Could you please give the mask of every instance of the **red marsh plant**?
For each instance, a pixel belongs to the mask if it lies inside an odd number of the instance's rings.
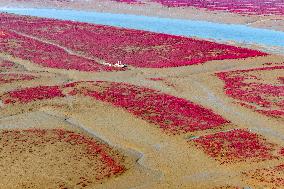
[[[111,150],[111,148],[105,144],[104,144],[99,141],[81,134],[70,131],[67,131],[63,129],[53,129],[52,131],[57,135],[58,139],[58,140],[69,143],[72,145],[82,145],[86,146],[87,151],[87,155],[95,156],[99,156],[100,161],[106,166],[101,168],[105,169],[109,169],[108,170],[105,174],[106,175],[101,175],[96,179],[102,179],[102,178],[121,173],[125,171],[125,167],[118,162],[114,159],[112,158],[111,153],[107,152]]]
[[[24,36],[8,30],[5,30],[6,35],[3,37],[0,36],[0,52],[11,55],[14,57],[19,58],[30,61],[33,63],[38,64],[44,67],[56,68],[61,69],[85,71],[112,71],[120,69],[107,66],[100,64],[93,60],[70,54],[64,49],[54,45],[36,40],[32,38]]]
[[[13,91],[7,92],[9,93],[4,94],[4,96],[8,96],[3,102],[6,104],[19,102],[20,103],[28,103],[37,100],[42,100],[51,99],[57,97],[64,97],[60,87],[58,86],[37,86],[39,87],[34,87],[21,89]]]
[[[224,132],[220,132],[213,134],[202,136],[198,138],[193,139],[192,141],[198,148],[202,150],[208,155],[221,163],[221,164],[245,161],[259,161],[268,160],[276,158],[273,154],[273,152],[275,149],[275,145],[268,142],[262,137],[256,134],[243,129],[237,129],[233,130]]]
[[[122,108],[135,115],[150,122],[160,126],[162,129],[176,133],[177,132],[192,132],[192,131],[209,129],[218,127],[229,122],[210,110],[181,98],[176,97],[162,93],[161,92],[146,88],[123,83],[116,83],[98,82],[94,84],[102,89],[98,90],[87,90],[85,95],[93,97],[99,100],[105,101]]]
[[[22,74],[18,73],[20,74],[14,73],[0,73],[0,84],[10,83],[12,82],[19,81],[32,80],[36,78],[35,76],[27,74]]]
[[[229,185],[225,185],[227,186],[218,186],[211,188],[214,189],[243,189],[240,187],[233,186]]]
[[[4,130],[0,131],[1,156],[0,163],[6,166],[11,166],[9,163],[13,162],[12,166],[18,166],[25,171],[25,176],[22,175],[20,180],[23,181],[28,178],[29,174],[35,178],[33,174],[38,174],[35,176],[39,176],[43,174],[48,178],[53,178],[60,177],[60,181],[67,181],[69,182],[58,183],[62,189],[70,185],[77,188],[83,188],[89,186],[94,186],[94,183],[102,182],[102,179],[121,174],[127,170],[124,164],[124,156],[106,144],[95,138],[92,138],[84,134],[64,129],[32,129],[26,129],[22,130],[18,129],[10,130]],[[3,179],[7,179],[8,175],[13,175],[18,174],[11,170],[6,171]],[[36,185],[39,181],[39,179],[34,179],[30,182]],[[4,172],[0,170],[1,176]],[[38,169],[34,169],[33,167],[38,167]]]
[[[172,82],[165,80],[167,79],[161,78],[146,78],[152,81],[155,81],[160,82],[169,87],[175,88],[176,87]]]
[[[14,63],[14,62],[3,60],[0,59],[0,72],[4,72],[15,71],[25,71],[26,69],[25,70],[24,66],[19,65]]]
[[[126,3],[131,4],[145,4],[140,0],[113,0],[113,1]]]
[[[284,83],[284,77],[279,77],[278,80],[280,80],[283,85]]]
[[[284,156],[284,148],[281,148],[279,152],[280,155],[283,156]]]
[[[269,116],[278,117],[284,117],[284,86],[280,76],[284,74],[284,66],[271,66],[273,67],[256,68],[244,70],[240,70],[224,72],[220,72],[216,74],[219,78],[225,82],[225,93],[229,96],[237,100],[241,105],[252,109],[256,111],[264,114]]]
[[[201,0],[173,0],[175,1],[167,0],[151,0],[151,1],[163,4],[164,5],[171,7],[175,7],[186,6],[204,9],[216,11],[227,11],[239,14],[260,15],[284,15],[284,5],[282,0],[245,0],[247,1],[239,0],[205,0],[207,1]]]
[[[252,183],[257,183],[257,186],[266,186],[266,188],[276,189],[284,187],[284,164],[280,164],[280,165],[274,167],[262,168],[249,171],[245,172],[243,172],[244,180],[249,182],[250,181],[254,182]]]
[[[206,62],[214,60],[235,59],[268,55],[265,53],[253,50],[196,39],[149,32],[98,25],[68,21],[57,20],[14,15],[2,13],[0,17],[1,27],[34,36],[46,40],[51,41],[61,46],[89,57],[97,58],[111,64],[115,64],[120,61],[124,64],[136,67],[149,68],[159,68],[185,66],[197,64],[202,64]],[[53,60],[49,56],[46,60]]]
[[[211,110],[184,99],[162,93],[161,92],[143,87],[140,87],[124,83],[98,81],[96,82],[78,82],[66,84],[62,86],[43,86],[32,88],[21,89],[16,91],[11,91],[4,94],[0,97],[5,104],[18,103],[27,103],[35,100],[50,99],[57,97],[63,97],[67,95],[75,96],[77,95],[89,97],[112,104],[112,105],[123,109],[138,117],[158,126],[164,130],[171,133],[191,132],[201,130],[219,128],[230,122],[216,114]]]

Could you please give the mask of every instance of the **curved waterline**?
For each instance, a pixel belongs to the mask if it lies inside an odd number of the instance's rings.
[[[263,47],[269,47],[272,49],[284,54],[284,32],[266,29],[255,28],[245,25],[227,24],[223,24],[204,21],[197,21],[181,19],[176,19],[153,17],[124,14],[105,13],[74,10],[50,9],[20,8],[0,8],[0,11],[10,13],[42,17],[76,21],[96,24],[107,25],[126,28],[150,31],[154,32],[193,37],[212,39],[216,41],[225,42],[232,41],[239,44],[244,44],[257,45]]]

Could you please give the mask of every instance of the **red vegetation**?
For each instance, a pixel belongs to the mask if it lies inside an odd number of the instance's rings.
[[[226,72],[222,72],[215,74],[225,82],[225,91],[227,95],[240,101],[238,102],[242,105],[269,116],[280,117],[284,116],[284,91],[283,80],[277,75],[282,75],[284,68],[284,66],[275,66],[271,67],[259,68],[244,70],[239,70]],[[273,77],[274,80],[269,79],[269,77]]]
[[[249,180],[253,180],[253,184],[257,182],[259,186],[264,187],[262,186],[266,186],[266,188],[274,189],[283,188],[284,186],[284,164],[280,164],[282,165],[275,166],[275,167],[259,169],[253,170],[254,171],[244,172],[243,175],[244,175],[246,180],[251,179]]]
[[[152,1],[160,3],[164,5],[172,7],[183,6],[187,6],[199,8],[203,8],[209,10],[223,11],[227,11],[240,14],[261,15],[284,15],[284,5],[283,0],[245,0],[247,1],[241,0],[209,0],[203,1],[205,0],[152,0]]]
[[[283,67],[284,63],[284,62],[268,62],[261,64],[264,66],[268,66],[266,65],[271,66],[277,66],[282,65]]]
[[[214,189],[242,189],[239,187],[227,185],[226,186],[222,186],[211,188]]]
[[[108,176],[113,175],[121,173],[125,171],[125,167],[119,164],[119,162],[116,162],[106,150],[110,150],[110,148],[106,145],[92,138],[90,138],[78,133],[74,133],[74,132],[61,129],[54,129],[51,131],[58,135],[57,136],[57,140],[69,143],[73,145],[82,145],[86,146],[88,154],[94,156],[99,156],[101,161],[106,165],[105,169],[108,169],[107,173],[96,179],[101,179],[105,177],[110,177]],[[38,130],[40,131],[36,131],[38,134],[42,133],[42,130]]]
[[[2,28],[10,29],[50,41],[71,50],[92,58],[97,58],[111,64],[115,64],[120,61],[124,64],[136,67],[158,68],[184,66],[196,64],[201,64],[213,60],[234,59],[268,55],[255,50],[251,50],[217,43],[178,36],[154,33],[143,31],[134,30],[91,24],[40,18],[21,16],[6,14],[0,14],[0,23]],[[52,57],[47,57],[44,66],[57,67],[63,67],[60,63],[52,61]],[[54,54],[62,56],[63,61],[67,61],[64,54],[61,49],[54,49]],[[80,68],[82,64],[79,64],[79,70],[89,70]],[[69,63],[72,66],[78,65]],[[53,53],[49,53],[53,56]]]
[[[149,80],[156,81],[163,81],[165,79],[161,78],[149,78]]]
[[[283,156],[284,156],[284,148],[281,148],[279,152],[280,155]]]
[[[25,68],[22,66],[14,63],[10,61],[2,60],[0,58],[0,72],[4,72],[15,71],[25,71]]]
[[[43,156],[46,162],[45,166],[60,166],[55,168],[67,173],[62,175],[63,182],[67,177],[70,184],[84,185],[86,186],[97,180],[120,174],[126,171],[123,160],[123,158],[119,153],[97,139],[89,137],[86,135],[63,129],[36,129],[28,129],[20,130],[16,129],[12,130],[1,130],[0,135],[1,150],[2,156],[0,162],[4,164],[6,159],[15,158],[16,166],[24,162],[22,162],[13,156],[23,154],[25,154],[28,158],[31,153],[31,156],[37,158],[34,163],[37,164],[41,162]],[[62,165],[56,165],[56,163],[49,159],[50,153],[40,153],[48,148],[55,149],[51,157],[59,158],[61,162],[64,160]],[[74,163],[79,169],[89,169],[87,170],[82,170],[78,173],[72,172],[72,176],[68,175],[68,171],[73,171],[68,169],[70,163]],[[81,151],[71,157],[67,156],[73,154],[67,151],[71,149],[80,149]],[[68,155],[59,157],[65,149]],[[96,170],[92,167],[85,167],[86,162],[90,166],[96,166]],[[30,160],[24,159],[24,160],[31,164]],[[29,169],[24,171],[29,174]],[[27,169],[27,167],[23,167],[23,169]],[[67,167],[67,170],[63,169]]]
[[[162,128],[174,132],[182,131],[185,132],[189,132],[199,130],[203,130],[217,127],[228,122],[221,117],[213,113],[212,111],[190,102],[184,99],[161,93],[154,90],[121,83],[114,83],[98,82],[94,85],[98,87],[109,85],[99,90],[92,90],[86,91],[86,95],[96,98],[96,99],[108,102],[116,106],[121,107],[141,118],[158,125]]]
[[[197,147],[203,150],[207,154],[213,158],[214,158],[222,163],[227,163],[250,160],[254,161],[258,161],[267,160],[275,158],[272,154],[274,149],[274,145],[270,143],[266,142],[266,140],[256,134],[248,132],[248,131],[240,129],[236,129],[230,131],[217,133],[200,137],[193,140]]]
[[[14,67],[16,65],[12,62],[8,61],[0,61],[0,65],[1,69],[4,68],[5,68],[9,69]]]
[[[280,80],[283,85],[284,83],[284,77],[279,77],[278,79]]]
[[[126,3],[131,4],[145,4],[140,1],[142,0],[112,0],[114,1]]]
[[[176,87],[172,82],[165,80],[167,79],[161,78],[147,78],[150,80],[154,81],[161,82],[165,85],[169,87],[175,88]]]
[[[111,71],[117,69],[99,64],[95,61],[80,57],[75,55],[71,55],[63,49],[51,44],[45,43],[35,39],[24,36],[8,30],[2,30],[5,32],[5,36],[0,37],[0,41],[1,45],[0,48],[0,52],[3,53],[9,54],[15,57],[31,61],[42,66],[47,67],[65,69],[70,69],[84,71]]]
[[[165,130],[174,133],[211,129],[219,127],[229,122],[210,110],[181,98],[179,98],[150,89],[127,84],[122,83],[106,82],[99,81],[97,82],[79,82],[67,84],[63,86],[43,86],[32,88],[28,88],[9,92],[1,96],[4,103],[8,104],[17,102],[24,103],[30,102],[34,100],[47,99],[58,97],[64,97],[66,93],[62,93],[63,90],[68,91],[68,95],[75,95],[86,96],[110,103],[115,106],[122,108],[136,116],[156,125]]]
[[[14,102],[27,103],[36,100],[51,99],[57,97],[64,97],[60,88],[61,87],[55,86],[37,86],[39,87],[27,88],[14,91],[8,92],[9,96],[10,97],[6,99],[5,98],[4,103],[8,104],[9,103],[16,103]]]
[[[32,80],[36,78],[37,77],[27,74],[20,74],[8,73],[2,74],[4,73],[0,73],[0,84],[9,83],[17,81]]]

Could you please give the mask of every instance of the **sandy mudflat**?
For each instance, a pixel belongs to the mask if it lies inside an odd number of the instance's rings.
[[[115,188],[119,189],[134,188],[152,189],[179,188],[184,189],[263,188],[283,188],[283,155],[284,117],[266,114],[259,110],[276,110],[283,113],[283,75],[284,57],[279,55],[270,55],[238,59],[208,61],[201,64],[187,66],[163,68],[140,68],[132,66],[124,71],[102,72],[91,72],[44,67],[31,61],[2,52],[0,56],[0,134],[0,188],[53,188]],[[146,5],[153,9],[138,8],[134,12],[130,7],[139,6],[114,3],[108,6],[108,11],[165,16],[169,16],[169,10],[158,5]],[[226,88],[226,82],[217,77],[217,73],[233,73],[238,70],[237,75],[230,75],[230,79],[245,77],[241,90],[242,98],[231,95],[233,88]],[[245,17],[232,15],[231,21],[227,16],[213,15],[220,18],[220,22],[233,23],[245,23],[260,19],[262,17]],[[106,11],[105,1],[97,1],[102,4],[81,4],[80,9]],[[180,14],[187,9],[171,10],[175,17],[189,18],[194,13]],[[56,3],[56,7],[79,8],[77,3]],[[252,90],[256,83],[269,88],[256,94]],[[196,142],[209,136],[214,138],[209,143],[204,142],[205,150]],[[175,133],[171,128],[176,118],[181,122],[174,123],[185,127]],[[240,131],[244,136],[234,135],[226,139],[226,134]],[[266,100],[269,105],[263,106],[255,96]],[[219,144],[215,136],[224,135],[223,141]],[[222,124],[209,123],[208,117],[213,120]],[[210,21],[209,12],[203,18]],[[31,4],[35,6],[47,6],[47,4]],[[28,75],[34,77],[22,77],[18,75]],[[185,106],[176,107],[177,102]],[[179,115],[170,110],[180,111]],[[199,110],[198,114],[190,108]],[[115,84],[111,89],[113,82],[123,84]],[[257,70],[264,67],[268,70]],[[255,143],[250,143],[252,137]],[[139,108],[134,107],[135,102]],[[228,156],[235,153],[234,157]]]
[[[283,62],[284,58],[279,56],[270,56],[262,58],[250,58],[245,60],[215,61],[206,65],[155,70],[151,69],[139,69],[117,73],[80,73],[75,71],[55,70],[44,68],[28,68],[32,73],[39,71],[51,76],[34,83],[28,82],[15,82],[1,85],[1,92],[12,90],[15,86],[57,85],[59,81],[102,80],[124,82],[159,90],[168,94],[184,98],[211,109],[232,123],[218,130],[195,132],[179,135],[168,135],[156,126],[134,116],[123,109],[115,108],[110,104],[86,98],[79,97],[37,101],[26,104],[4,105],[1,111],[1,118],[0,123],[5,129],[20,128],[26,129],[31,127],[42,128],[65,128],[73,130],[75,124],[77,129],[83,129],[94,134],[102,140],[112,145],[116,148],[134,151],[133,156],[130,152],[121,151],[120,153],[129,158],[128,163],[128,169],[120,175],[103,180],[102,188],[128,188],[139,185],[143,188],[208,188],[226,186],[263,186],[258,180],[248,180],[242,173],[252,171],[256,168],[264,168],[276,166],[282,162],[282,158],[258,162],[242,162],[222,165],[202,152],[188,142],[188,138],[237,128],[247,128],[263,136],[272,143],[283,146],[281,136],[284,131],[280,126],[284,123],[282,119],[268,117],[236,104],[233,99],[225,95],[222,89],[223,83],[213,74],[218,71],[253,68],[261,66],[267,62],[274,62],[276,65]],[[9,179],[9,183],[3,183],[3,188],[21,188],[19,184],[27,183],[35,189],[44,184],[53,189],[56,178],[61,177],[56,183],[66,183],[60,171],[62,167],[58,166],[58,177],[52,178],[46,171],[44,178],[40,174],[23,177],[23,181],[10,181],[14,174],[2,173],[6,174],[5,178]],[[45,150],[40,146],[30,148],[37,150],[34,154],[27,153],[29,158],[35,159],[31,163],[35,161],[43,162],[44,168],[37,167],[41,170],[51,170],[54,165],[51,160],[55,157],[63,158],[70,152],[77,154],[78,150],[72,150],[68,147],[49,146],[54,150],[68,150],[63,152],[64,156],[54,153],[50,159],[40,159],[36,158],[39,154],[51,152]],[[20,167],[27,164],[25,159],[16,159],[18,163],[12,165]],[[14,161],[9,154],[4,161]],[[154,81],[147,78],[163,78],[163,80]],[[136,166],[134,159],[141,157]],[[86,175],[88,170],[84,169],[81,173]],[[283,75],[282,71],[273,74]],[[52,77],[53,73],[59,77]],[[36,162],[33,166],[39,166]],[[19,61],[15,62],[26,65]],[[83,169],[80,164],[76,165]]]

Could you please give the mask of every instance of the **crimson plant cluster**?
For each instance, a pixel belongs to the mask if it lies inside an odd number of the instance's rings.
[[[260,56],[264,56],[268,54],[259,51],[201,40],[177,36],[134,30],[98,25],[68,21],[64,21],[7,14],[1,14],[0,18],[1,28],[15,31],[54,43],[56,46],[25,37],[10,31],[7,33],[6,40],[2,35],[2,44],[3,42],[2,52],[14,55],[24,59],[32,60],[38,64],[54,68],[73,69],[84,71],[112,70],[115,68],[110,68],[84,58],[68,54],[64,49],[57,47],[60,46],[94,60],[94,58],[113,65],[119,61],[123,64],[136,67],[149,68],[159,68],[185,66],[197,64],[202,64],[209,61],[216,60],[233,59]],[[18,46],[14,46],[8,45],[10,41],[15,41]],[[19,46],[26,47],[31,44],[30,50],[24,50]]]
[[[284,68],[284,66],[272,66],[270,67],[255,68],[244,70],[239,70],[224,72],[220,72],[216,74],[219,78],[225,82],[225,91],[227,95],[237,100],[242,105],[264,114],[268,116],[277,117],[284,117],[284,90],[283,81],[281,76],[281,72]],[[271,73],[275,76],[274,82],[270,81],[270,83],[266,82],[270,80],[260,77],[260,76]],[[278,72],[279,74],[272,73],[274,71]]]
[[[205,0],[207,1],[201,0],[150,0],[153,2],[159,3],[166,6],[171,7],[180,7],[185,6],[199,8],[214,11],[227,11],[239,14],[252,15],[284,15],[284,2],[281,0],[245,0],[247,1],[239,0]],[[132,3],[142,3],[138,0],[115,0],[119,2]]]
[[[184,99],[165,94],[154,90],[123,83],[96,81],[98,82],[78,82],[66,84],[62,86],[41,86],[11,91],[2,95],[1,98],[4,104],[23,103],[28,103],[37,100],[51,99],[69,96],[81,95],[93,98],[97,100],[103,101],[124,109],[134,115],[158,126],[166,131],[173,133],[188,132],[217,128],[230,122],[210,110],[201,106],[188,101]],[[63,91],[69,91],[67,94]]]
[[[74,55],[67,52],[63,48],[59,48],[58,46],[42,42],[43,41],[32,39],[34,38],[24,36],[12,31],[8,30],[2,30],[5,35],[0,36],[0,41],[1,45],[0,48],[0,52],[11,55],[14,57],[19,58],[30,61],[33,63],[38,64],[44,67],[56,68],[65,69],[70,69],[84,71],[110,71],[117,70],[117,68],[102,65],[93,60]]]
[[[47,147],[54,146],[54,148],[61,146],[70,145],[74,146],[81,147],[85,152],[79,154],[74,158],[77,162],[82,161],[86,158],[90,159],[89,163],[96,164],[100,165],[93,173],[98,181],[111,176],[120,174],[126,171],[126,167],[119,160],[119,154],[112,149],[107,145],[103,143],[99,140],[95,138],[91,138],[84,134],[64,129],[59,128],[53,129],[40,129],[33,128],[29,129],[22,129],[2,130],[0,133],[0,141],[2,145],[2,152],[6,147],[10,157],[11,154],[22,154],[24,155],[26,151],[33,153],[34,149],[40,146],[44,149]],[[72,184],[76,184],[78,188],[83,188],[93,183],[84,176],[89,177],[89,175],[81,175],[81,178],[74,178],[70,177],[68,181],[72,183]],[[6,154],[3,153],[2,159]],[[67,188],[63,186],[59,188]],[[68,157],[69,160],[73,158]]]

